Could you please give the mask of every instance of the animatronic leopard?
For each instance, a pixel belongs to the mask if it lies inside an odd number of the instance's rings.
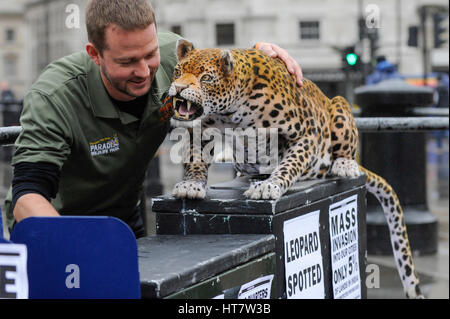
[[[174,70],[173,81],[169,90],[169,96],[173,98],[174,114],[173,118],[177,124],[189,123],[200,118],[202,130],[209,127],[219,128],[222,132],[226,127],[241,128],[278,128],[278,141],[281,160],[266,180],[253,182],[244,195],[251,199],[279,199],[297,180],[314,179],[336,176],[354,178],[365,172],[367,190],[377,197],[382,206],[389,225],[394,256],[406,295],[410,298],[423,298],[415,271],[402,210],[397,196],[392,188],[385,180],[357,164],[355,157],[357,150],[358,134],[349,103],[340,95],[329,100],[314,83],[304,78],[304,87],[298,87],[294,76],[289,74],[284,64],[278,59],[272,58],[255,49],[225,51],[218,49],[195,49],[191,43],[181,39],[177,46],[178,63]],[[173,195],[178,198],[194,198],[203,199],[206,195],[206,187],[208,164],[202,161],[196,162],[192,161],[185,164],[183,181],[175,185]],[[245,165],[237,165],[236,169],[245,174]],[[191,160],[194,155],[191,148]]]

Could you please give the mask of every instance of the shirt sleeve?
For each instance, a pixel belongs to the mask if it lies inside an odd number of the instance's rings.
[[[13,209],[18,199],[25,194],[34,193],[40,194],[49,201],[56,196],[58,189],[58,184],[60,176],[60,173],[56,165],[47,163],[34,163],[20,162],[14,166],[14,175],[12,183],[12,207]]]
[[[20,162],[36,163],[41,162],[53,164],[60,170],[70,154],[71,145],[73,140],[70,124],[70,120],[64,111],[64,108],[58,105],[50,98],[41,92],[32,90],[25,96],[23,110],[20,119],[22,130],[15,144],[15,152],[12,161],[12,166]]]

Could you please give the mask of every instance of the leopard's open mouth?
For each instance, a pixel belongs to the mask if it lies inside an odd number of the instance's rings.
[[[191,121],[199,117],[203,114],[203,110],[202,106],[198,104],[188,100],[186,100],[180,97],[173,97],[173,104],[175,112],[174,116],[173,116],[176,120],[185,121]]]

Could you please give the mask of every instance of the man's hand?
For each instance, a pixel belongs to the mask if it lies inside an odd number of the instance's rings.
[[[44,197],[39,194],[33,193],[29,193],[20,197],[17,201],[13,211],[14,216],[17,222],[21,221],[25,218],[35,216],[47,216],[51,217],[60,216],[60,215],[50,203]]]
[[[296,77],[297,83],[301,88],[303,85],[303,76],[302,71],[298,63],[289,55],[287,51],[274,44],[262,42],[258,42],[255,46],[255,48],[260,50],[267,55],[273,58],[278,58],[282,60],[286,65],[288,71]]]

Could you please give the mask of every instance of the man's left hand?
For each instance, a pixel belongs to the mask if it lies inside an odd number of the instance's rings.
[[[290,56],[286,50],[282,48],[277,45],[270,43],[260,42],[255,45],[255,48],[260,50],[267,55],[273,58],[278,58],[282,60],[285,64],[289,72],[295,76],[298,84],[301,88],[303,85],[303,76],[302,71],[298,63]]]

